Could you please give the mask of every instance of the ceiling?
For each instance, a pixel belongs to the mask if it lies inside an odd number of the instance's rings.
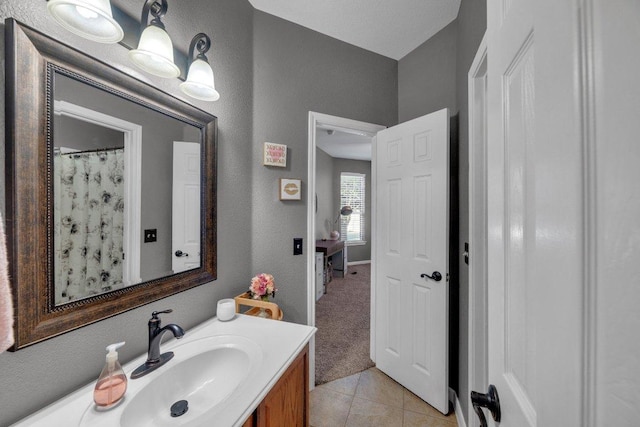
[[[333,129],[319,125],[316,130],[316,146],[332,157],[356,160],[364,160],[371,161],[371,157],[372,145],[370,136],[360,135],[354,132],[347,132]]]
[[[460,0],[248,0],[255,8],[262,11],[381,55],[397,60],[402,58],[434,35],[457,17]]]

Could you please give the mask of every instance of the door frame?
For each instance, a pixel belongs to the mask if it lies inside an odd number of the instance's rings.
[[[371,184],[372,188],[371,213],[372,226],[371,233],[372,248],[371,261],[371,284],[375,283],[375,260],[374,256],[375,250],[375,211],[376,207],[375,192],[376,187],[375,176],[376,169],[375,146],[377,132],[386,128],[386,126],[310,111],[308,117],[308,166],[307,189],[307,242],[306,246],[307,260],[307,325],[314,326],[316,322],[315,311],[315,257],[315,221],[316,165],[316,132],[318,126],[325,125],[357,132],[372,138],[372,175]],[[310,345],[309,370],[309,389],[312,390],[315,386],[315,338],[312,338]],[[371,317],[370,334],[371,338],[370,355],[375,363],[374,356],[375,323],[373,313],[375,305],[375,290],[371,285]]]
[[[487,278],[488,265],[486,240],[487,234],[487,160],[486,156],[487,140],[487,97],[486,89],[487,67],[486,33],[480,44],[468,73],[468,98],[469,184],[469,293],[468,334],[468,389],[483,392],[488,388],[488,369]],[[473,410],[470,394],[459,397],[467,400],[467,418],[469,427],[479,427],[479,421]],[[477,101],[482,103],[479,108]]]

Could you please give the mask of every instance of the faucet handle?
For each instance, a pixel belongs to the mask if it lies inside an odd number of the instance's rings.
[[[168,313],[172,313],[173,310],[171,309],[166,309],[168,310],[157,311],[153,311],[152,314],[152,319],[149,320],[159,320],[159,319],[158,315],[161,314]]]

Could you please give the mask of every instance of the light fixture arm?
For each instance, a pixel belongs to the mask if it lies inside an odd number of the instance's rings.
[[[145,4],[144,4],[141,16],[140,31],[142,32],[147,25],[153,25],[157,26],[165,30],[164,24],[161,22],[161,18],[165,16],[168,10],[168,4],[167,0],[146,0]],[[149,16],[150,13],[153,17],[152,21],[148,24]]]
[[[191,41],[189,49],[189,56],[188,61],[189,63],[194,60],[194,55],[196,49],[198,53],[195,59],[200,59],[209,62],[205,54],[208,52],[211,46],[211,40],[209,36],[204,33],[199,33],[195,35]]]

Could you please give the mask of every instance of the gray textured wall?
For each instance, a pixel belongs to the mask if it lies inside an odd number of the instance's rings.
[[[335,217],[337,210],[337,203],[333,195],[333,170],[334,159],[322,150],[316,147],[316,190],[318,206],[316,214],[316,239],[327,239],[334,226]]]
[[[14,353],[0,353],[0,425],[5,426],[56,400],[83,385],[95,381],[104,363],[105,345],[123,340],[128,343],[120,351],[121,359],[125,362],[145,352],[147,348],[147,321],[152,310],[173,308],[175,313],[165,316],[165,321],[178,323],[187,329],[214,315],[217,300],[238,294],[249,284],[250,270],[252,207],[250,191],[237,191],[251,187],[252,142],[252,29],[253,9],[246,0],[193,0],[189,2],[173,2],[164,21],[175,45],[187,50],[191,37],[200,31],[208,33],[214,42],[209,57],[216,76],[216,86],[222,97],[216,103],[192,102],[219,118],[218,171],[218,280],[210,283],[32,346]],[[133,71],[125,49],[120,46],[105,46],[82,39],[64,30],[46,13],[46,1],[2,0],[0,4],[0,57],[4,59],[4,18],[13,17],[61,41],[119,68]],[[167,92],[184,99],[179,89],[177,79],[164,80],[140,75],[154,85]],[[4,176],[5,121],[0,120],[0,176]],[[116,5],[129,10],[133,16],[139,16],[141,3],[124,0],[112,0]],[[4,185],[0,185],[0,208],[4,211]],[[4,97],[0,97],[0,116],[4,118]],[[4,89],[4,69],[3,65],[0,83]]]
[[[56,116],[54,120],[54,147],[61,147],[71,148],[83,151],[88,151],[107,148],[120,148],[124,147],[124,136],[123,132],[111,129],[66,116]]]
[[[349,246],[347,252],[348,262],[371,260],[371,203],[372,199],[371,192],[371,161],[366,161],[354,160],[335,158],[334,161],[333,184],[333,193],[336,205],[336,213],[341,208],[340,203],[340,184],[341,180],[340,173],[347,172],[361,173],[366,175],[365,182],[365,237],[366,245]]]
[[[457,111],[456,94],[456,66],[457,32],[458,24],[455,20],[431,38],[401,59],[398,63],[398,115],[400,123],[448,107],[452,116]]]
[[[307,222],[306,218],[308,122],[308,112],[312,111],[374,123],[392,125],[397,123],[397,62],[320,34],[256,10],[254,17],[254,108],[253,159],[251,166],[253,173],[252,191],[254,207],[253,212],[252,273],[275,272],[279,291],[275,301],[282,306],[287,320],[302,323],[306,322],[306,256],[292,256],[292,238],[300,237],[306,238]],[[266,141],[288,145],[287,168],[268,168],[261,165],[262,144]],[[277,193],[278,178],[302,178],[302,201],[279,201]],[[305,242],[305,252],[313,247],[313,242]]]

